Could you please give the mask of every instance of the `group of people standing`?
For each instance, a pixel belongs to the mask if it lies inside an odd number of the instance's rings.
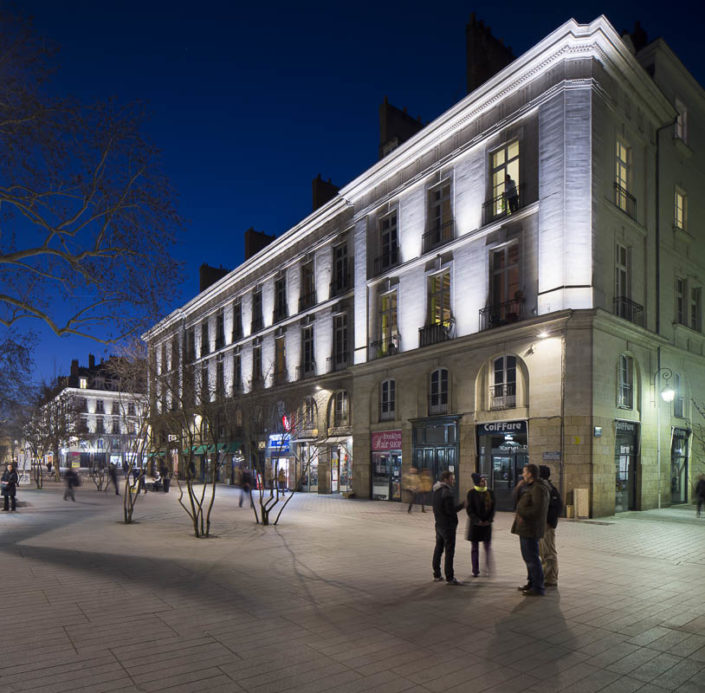
[[[560,494],[550,481],[550,467],[528,464],[523,467],[522,479],[514,490],[516,513],[511,532],[519,536],[521,553],[527,569],[527,582],[518,589],[526,596],[542,596],[547,586],[557,586],[558,566],[555,539],[555,531],[562,506]],[[433,505],[436,540],[432,561],[433,579],[437,582],[445,581],[449,585],[462,585],[454,576],[454,555],[459,512],[465,509],[468,515],[467,538],[471,544],[472,577],[480,577],[480,542],[484,548],[484,568],[486,576],[492,575],[494,570],[491,545],[493,520],[495,513],[495,498],[492,490],[488,488],[486,478],[478,473],[471,474],[473,485],[463,503],[456,503],[453,489],[455,480],[452,472],[445,470],[433,488]],[[444,555],[443,575],[441,572],[441,559]]]

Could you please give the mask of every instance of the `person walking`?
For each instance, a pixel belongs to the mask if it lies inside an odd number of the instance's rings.
[[[106,492],[111,483],[112,483],[115,489],[115,494],[120,495],[117,478],[117,469],[114,463],[110,463],[108,470],[109,478],[108,484],[106,487]]]
[[[435,526],[436,542],[433,555],[432,564],[434,581],[439,582],[443,580],[441,573],[441,557],[445,551],[444,569],[446,584],[451,585],[461,585],[462,583],[455,578],[453,565],[457,526],[458,522],[457,513],[464,508],[465,504],[456,504],[453,490],[454,482],[454,474],[449,471],[443,471],[439,481],[434,485],[432,498]]]
[[[1,489],[4,502],[3,507],[3,511],[16,511],[16,488],[19,481],[19,478],[13,463],[8,463],[1,479]]]
[[[240,490],[239,507],[242,507],[244,499],[247,495],[252,504],[251,495],[252,477],[248,469],[242,469],[240,477]]]
[[[495,500],[493,491],[488,489],[485,477],[478,473],[473,473],[471,477],[474,485],[467,494],[466,510],[469,518],[468,523],[467,538],[471,543],[471,560],[473,577],[478,577],[480,573],[479,566],[479,543],[483,542],[484,548],[486,575],[490,576],[493,572],[493,565],[491,547],[492,525],[495,512]]]
[[[705,504],[705,474],[700,474],[698,480],[695,491],[695,495],[697,499],[697,506],[696,517],[699,518],[701,517],[701,512],[703,504]]]
[[[431,473],[427,467],[421,470],[419,477],[419,481],[418,496],[421,502],[422,510],[425,514],[425,503],[427,496],[432,490],[433,486],[433,481]]]
[[[69,468],[65,475],[65,481],[66,487],[63,499],[64,498],[65,502],[69,497],[75,503],[75,494],[74,489],[80,485],[80,481],[77,473],[73,468]]]
[[[526,464],[522,472],[522,479],[517,486],[518,497],[515,517],[511,532],[519,536],[522,557],[527,567],[528,581],[524,586],[517,588],[526,596],[541,596],[545,594],[544,575],[539,554],[539,540],[544,536],[549,500],[549,492],[548,487],[539,477],[539,468],[534,464]]]
[[[407,512],[411,513],[413,506],[417,499],[420,488],[420,480],[418,471],[416,467],[412,466],[404,477],[404,486],[409,498],[409,503]]]
[[[544,585],[551,587],[558,585],[558,569],[557,552],[555,540],[555,533],[559,517],[562,511],[562,500],[559,492],[550,480],[551,469],[546,465],[540,465],[539,470],[539,476],[549,488],[549,500],[546,524],[544,535],[539,541],[539,553],[544,574]]]

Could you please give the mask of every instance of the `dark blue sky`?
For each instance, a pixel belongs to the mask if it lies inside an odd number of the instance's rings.
[[[465,95],[465,25],[472,10],[519,55],[572,16],[585,23],[604,13],[617,29],[631,28],[638,18],[651,38],[662,35],[699,81],[705,84],[705,64],[701,45],[702,17],[670,11],[652,2],[568,3],[473,2],[450,0],[440,3],[415,1],[262,3],[110,0],[22,0],[20,9],[33,17],[37,31],[61,45],[55,90],[87,99],[109,97],[146,102],[151,116],[147,136],[163,150],[164,166],[179,196],[179,209],[187,224],[175,255],[185,262],[184,284],[168,309],[176,308],[197,293],[200,263],[236,267],[243,259],[243,232],[249,227],[279,235],[311,211],[311,180],[319,173],[342,186],[377,160],[378,106],[387,94],[391,103],[428,122]],[[39,377],[67,372],[72,357],[87,363],[87,354],[105,355],[104,346],[86,340],[54,337],[41,329],[36,362]]]

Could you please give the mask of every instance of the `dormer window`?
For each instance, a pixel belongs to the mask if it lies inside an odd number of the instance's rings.
[[[88,385],[88,381],[86,377],[83,377],[79,378],[79,388],[82,389],[87,389]]]

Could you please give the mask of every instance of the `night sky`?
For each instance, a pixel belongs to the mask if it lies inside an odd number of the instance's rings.
[[[376,161],[378,141],[378,107],[386,94],[392,103],[428,123],[465,95],[465,25],[472,10],[519,55],[572,16],[585,23],[604,13],[618,31],[632,28],[638,18],[651,39],[662,36],[700,83],[705,85],[705,61],[702,50],[702,16],[672,12],[652,2],[566,3],[473,2],[450,0],[441,3],[409,1],[338,3],[124,1],[98,0],[24,0],[19,4],[1,3],[33,16],[36,30],[61,46],[53,90],[89,100],[115,96],[120,101],[145,101],[151,115],[147,135],[163,152],[165,169],[179,195],[179,211],[187,222],[175,254],[186,265],[183,285],[166,312],[182,304],[197,294],[200,263],[233,268],[243,261],[243,233],[249,226],[278,236],[311,212],[311,180],[319,173],[341,187]],[[72,357],[87,365],[89,351],[100,357],[109,353],[103,345],[79,338],[56,338],[35,323],[41,341],[35,357],[38,378],[68,372]]]

